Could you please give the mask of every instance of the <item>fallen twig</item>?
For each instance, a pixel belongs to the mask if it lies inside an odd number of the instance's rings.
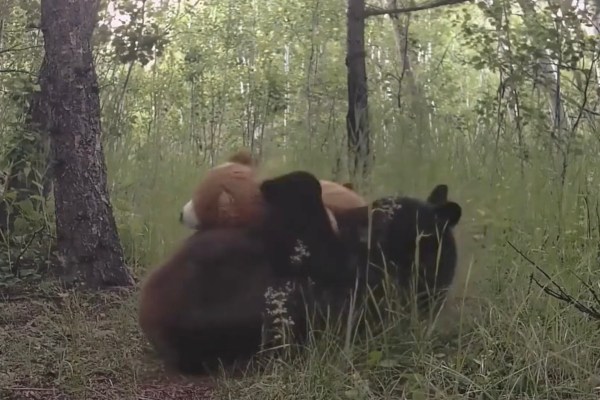
[[[548,285],[543,285],[534,277],[533,272],[530,276],[530,279],[535,283],[546,293],[552,297],[565,302],[573,306],[581,312],[595,319],[600,320],[600,310],[594,306],[588,306],[582,303],[570,295],[541,268],[520,250],[514,246],[508,239],[507,242],[521,257],[534,267],[547,278],[550,284],[553,288],[548,287]],[[575,274],[578,279],[591,294],[594,299],[600,307],[600,297],[592,286],[583,281],[580,277]]]

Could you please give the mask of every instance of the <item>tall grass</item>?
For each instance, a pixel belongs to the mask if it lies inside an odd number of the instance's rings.
[[[456,232],[459,244],[460,265],[450,302],[433,328],[417,324],[399,326],[348,353],[331,341],[314,344],[300,360],[272,362],[265,374],[240,380],[224,380],[221,389],[235,399],[295,398],[327,399],[405,398],[484,398],[488,399],[513,398],[591,399],[600,396],[600,335],[597,325],[569,306],[547,296],[529,278],[535,270],[508,245],[507,240],[516,245],[573,294],[588,300],[573,272],[597,287],[600,274],[598,267],[599,220],[597,214],[599,179],[594,170],[595,145],[589,144],[589,153],[572,160],[564,186],[559,181],[555,165],[545,152],[533,152],[522,170],[520,160],[506,152],[494,158],[492,148],[478,148],[445,131],[436,142],[420,155],[410,143],[379,148],[368,198],[386,194],[401,193],[425,197],[437,183],[448,183],[451,198],[463,205],[463,215]],[[164,151],[156,143],[130,159],[126,144],[117,146],[108,155],[113,200],[122,238],[140,277],[170,252],[187,232],[178,222],[178,213],[202,174],[192,156]],[[330,175],[331,155],[312,151],[272,152],[272,159],[265,162],[266,176],[298,168],[310,170],[325,178]]]

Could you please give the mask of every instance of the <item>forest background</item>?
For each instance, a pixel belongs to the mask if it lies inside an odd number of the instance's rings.
[[[390,333],[372,345],[385,349],[355,348],[349,353],[325,345],[297,363],[274,363],[265,375],[220,381],[213,391],[238,399],[303,397],[320,398],[507,398],[596,399],[600,392],[600,333],[597,328],[600,264],[600,129],[599,8],[595,1],[485,0],[390,14],[384,11],[416,6],[412,1],[378,0],[369,3],[364,39],[368,98],[368,166],[361,190],[370,200],[384,194],[426,195],[438,182],[450,185],[450,197],[462,204],[464,213],[458,229],[461,267],[454,291],[454,308],[433,331],[419,325]],[[307,169],[322,178],[343,181],[354,178],[351,159],[355,154],[348,143],[347,8],[358,1],[322,0],[204,0],[171,0],[107,1],[100,1],[93,36],[93,54],[100,98],[101,138],[106,164],[108,192],[126,264],[137,281],[166,257],[189,232],[179,224],[178,213],[203,173],[240,147],[249,147],[262,161],[264,174],[271,175],[295,169]],[[47,278],[62,255],[56,245],[54,167],[47,133],[36,124],[45,92],[39,80],[45,53],[39,0],[3,0],[0,4],[0,196],[0,289],[4,299],[0,311],[0,395],[10,398],[166,398],[184,393],[191,399],[198,387],[187,383],[164,383],[135,322],[136,291],[88,293],[59,289]],[[541,288],[551,279],[565,291],[549,295]]]

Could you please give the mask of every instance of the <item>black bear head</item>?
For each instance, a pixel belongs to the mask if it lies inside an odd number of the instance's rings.
[[[301,297],[295,290],[286,303],[286,307],[295,317],[295,323],[298,327],[308,325],[302,316],[305,309],[313,316],[327,318],[327,314],[343,319],[347,314],[349,297],[355,281],[355,266],[349,263],[348,250],[341,238],[334,232],[322,200],[321,184],[314,175],[303,171],[296,171],[263,181],[260,188],[266,205],[266,219],[264,225],[264,240],[267,254],[275,277],[280,280],[288,280],[295,283],[296,288],[301,288]],[[298,330],[296,334],[302,337]]]
[[[443,294],[453,281],[457,260],[457,250],[452,230],[460,221],[462,210],[459,204],[448,200],[448,186],[442,184],[435,187],[425,201],[411,197],[386,197],[373,201],[370,211],[365,207],[348,212],[338,220],[342,238],[356,249],[353,254],[358,254],[359,273],[370,286],[377,286],[383,277],[381,269],[385,267],[388,272],[399,285],[401,292],[405,293],[408,288],[416,289],[418,301],[435,300],[438,294]]]
[[[327,285],[340,286],[349,285],[349,281],[353,279],[352,268],[349,264],[345,246],[332,228],[322,197],[322,191],[320,183],[314,175],[304,171],[295,171],[264,181],[260,188],[266,204],[267,218],[265,225],[270,251],[273,256],[273,266],[277,273],[285,275],[310,277],[314,281]]]
[[[425,201],[411,197],[387,197],[376,200],[372,205],[371,230],[371,249],[369,254],[371,262],[381,268],[385,266],[401,288],[406,289],[410,287],[417,290],[417,299],[424,300],[433,298],[447,289],[453,281],[457,260],[457,250],[452,230],[460,221],[462,210],[459,204],[448,200],[448,186],[442,184],[435,187]]]

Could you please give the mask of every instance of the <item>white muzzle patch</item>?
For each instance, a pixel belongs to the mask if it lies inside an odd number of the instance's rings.
[[[196,215],[194,208],[193,200],[191,200],[185,204],[182,210],[181,217],[181,223],[185,226],[190,229],[194,229],[195,230],[200,228],[200,222]]]

